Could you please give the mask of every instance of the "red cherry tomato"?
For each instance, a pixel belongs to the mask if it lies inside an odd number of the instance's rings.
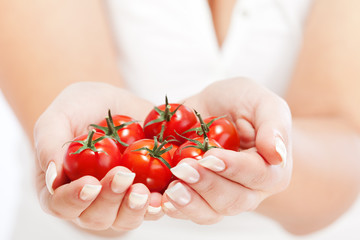
[[[203,120],[207,127],[208,130],[207,135],[210,139],[214,139],[218,143],[225,149],[233,150],[238,151],[240,147],[240,137],[233,122],[228,119],[223,117],[221,118],[214,117],[210,117]],[[193,138],[203,135],[202,130],[199,123],[198,123],[191,127],[191,129],[197,128],[197,131],[191,131],[184,134],[184,136],[189,138]],[[209,124],[214,118],[216,120]]]
[[[182,159],[187,158],[193,158],[197,160],[201,160],[203,156],[206,151],[214,147],[221,147],[219,143],[212,139],[208,139],[208,145],[207,147],[203,137],[197,137],[192,140],[193,141],[188,141],[181,145],[175,152],[172,160],[174,165],[176,166]],[[194,141],[196,142],[191,142]]]
[[[156,142],[152,139],[143,139],[135,142],[130,145],[125,151],[122,160],[122,165],[126,167],[136,174],[134,181],[134,183],[142,183],[146,185],[151,192],[163,192],[166,188],[170,182],[172,178],[172,174],[169,168],[173,167],[171,157],[169,152],[162,152],[165,148],[161,146]],[[168,164],[166,164],[158,158],[160,157]],[[144,149],[147,148],[148,150]]]
[[[117,142],[119,148],[122,154],[124,152],[127,146],[138,140],[145,138],[145,135],[142,126],[132,118],[128,116],[122,115],[116,115],[111,117],[112,118],[112,122],[115,128],[120,126],[124,124],[125,126],[117,130],[117,134],[119,138],[122,142],[126,144],[126,145],[121,144],[120,142]],[[99,123],[98,126],[104,127],[108,127],[107,120],[105,119]],[[125,124],[130,122],[134,122],[126,126]],[[105,131],[100,129],[99,130],[99,131],[105,133]]]
[[[121,165],[121,153],[114,140],[105,136],[104,134],[92,132],[87,135],[83,135],[76,138],[71,142],[67,150],[64,160],[64,172],[70,180],[75,180],[86,175],[90,175],[96,177],[99,181],[104,177],[109,170],[116,166]]]
[[[158,135],[161,131],[162,125],[165,125],[164,138],[173,138],[181,142],[185,140],[177,135],[180,134],[187,130],[197,122],[196,116],[191,109],[183,105],[177,104],[168,104],[169,111],[173,111],[177,109],[175,113],[171,117],[168,121],[164,120],[147,125],[150,122],[161,118],[161,116],[156,110],[152,110],[146,118],[144,124],[144,130],[146,138],[152,138]],[[164,112],[167,105],[161,105],[157,108]]]
[[[195,124],[197,123],[197,118],[193,111],[189,108],[183,105],[179,104],[168,104],[166,98],[166,104],[155,107],[148,115],[145,120],[144,124],[144,128],[145,136],[152,139],[154,136],[158,136],[160,133],[164,124],[165,128],[163,135],[164,139],[168,140],[171,139],[175,139],[182,143],[186,141],[178,135],[191,128]]]

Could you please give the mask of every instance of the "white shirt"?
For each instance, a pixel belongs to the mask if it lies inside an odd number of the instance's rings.
[[[285,92],[301,42],[302,27],[308,10],[309,0],[293,0],[290,5],[288,1],[276,0],[238,0],[234,8],[228,33],[221,49],[219,48],[214,31],[211,14],[207,0],[185,0],[179,1],[157,0],[148,1],[144,0],[110,0],[109,9],[112,18],[120,56],[119,63],[121,72],[130,89],[141,96],[157,103],[162,103],[165,93],[174,101],[186,97],[199,91],[211,82],[232,77],[247,77],[262,84],[281,95]]]

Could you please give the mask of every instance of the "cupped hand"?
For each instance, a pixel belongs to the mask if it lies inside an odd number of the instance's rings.
[[[285,101],[267,89],[247,79],[238,78],[216,82],[208,87],[200,93],[186,100],[184,104],[195,109],[205,117],[212,116],[226,116],[234,122],[240,135],[240,147],[239,151],[220,149],[210,149],[200,161],[189,158],[183,159],[176,167],[172,168],[172,172],[178,179],[170,184],[163,197],[162,204],[166,214],[173,217],[189,219],[200,224],[211,224],[217,222],[224,216],[238,214],[242,212],[255,210],[264,199],[285,189],[290,182],[292,170],[291,141],[291,114]]]
[[[100,122],[106,115],[109,108],[113,114],[121,114],[130,116],[135,119],[140,120],[144,119],[144,115],[153,107],[151,103],[140,98],[123,89],[102,83],[90,83],[84,82],[70,85],[57,97],[37,121],[34,131],[34,140],[37,157],[36,165],[37,169],[37,189],[41,205],[44,210],[58,217],[72,221],[82,228],[94,230],[103,230],[111,228],[122,231],[134,229],[141,224],[144,219],[154,220],[160,218],[163,214],[160,207],[161,201],[161,195],[156,193],[150,193],[146,186],[142,184],[133,184],[135,175],[125,167],[116,167],[109,171],[103,179],[99,180],[91,176],[85,176],[69,183],[63,172],[63,161],[66,150],[64,144],[77,136],[88,133],[89,124]]]

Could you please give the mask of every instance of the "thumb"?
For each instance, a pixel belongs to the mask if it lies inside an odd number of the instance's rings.
[[[260,106],[256,113],[255,125],[256,133],[255,145],[258,150],[260,155],[271,165],[276,165],[281,164],[284,168],[291,157],[291,114],[289,109],[285,101],[277,101],[268,101],[262,106]]]
[[[67,179],[63,171],[63,161],[66,151],[65,143],[74,138],[71,130],[69,121],[66,117],[59,113],[55,114],[48,111],[40,117],[35,126],[34,131],[34,141],[37,160],[36,162],[37,168],[45,174],[45,182],[48,190],[52,194],[56,188],[66,183]]]
[[[258,133],[256,137],[256,148],[258,149],[259,153],[269,164],[274,165],[279,165],[279,164],[283,167],[285,167],[288,161],[290,148],[288,142],[284,140],[284,138],[280,132],[270,124],[265,124],[260,127]]]

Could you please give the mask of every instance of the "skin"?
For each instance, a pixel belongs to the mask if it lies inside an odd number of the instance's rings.
[[[360,17],[355,10],[360,8],[358,1],[316,0],[306,26],[304,45],[286,98],[292,113],[292,120],[286,103],[278,97],[247,80],[236,78],[236,85],[241,90],[245,86],[259,93],[256,97],[266,103],[271,103],[271,114],[261,110],[265,115],[255,115],[254,122],[269,118],[274,120],[263,129],[265,134],[261,136],[255,135],[252,125],[246,123],[239,112],[230,111],[226,112],[235,116],[238,128],[248,130],[247,147],[255,146],[263,153],[260,157],[253,148],[243,153],[213,150],[207,153],[222,159],[228,167],[222,172],[214,172],[189,159],[184,160],[200,173],[200,181],[194,184],[183,183],[191,195],[191,202],[185,206],[180,206],[173,202],[178,211],[166,213],[170,216],[189,219],[200,224],[210,224],[218,221],[225,215],[231,215],[252,209],[277,221],[293,234],[310,233],[330,224],[352,205],[359,191],[359,148],[360,113],[356,105],[360,100],[358,95],[360,71],[356,65],[360,60],[360,32],[355,30],[360,24]],[[59,217],[72,220],[80,227],[93,230],[115,229],[121,231],[130,230],[139,226],[144,219],[157,219],[162,216],[149,216],[145,210],[149,203],[158,206],[160,201],[171,201],[167,196],[151,195],[143,185],[128,186],[122,193],[116,194],[108,187],[118,169],[112,171],[100,182],[94,178],[85,177],[64,186],[61,165],[63,153],[62,144],[75,136],[85,132],[88,123],[100,121],[106,114],[103,110],[110,107],[113,113],[120,112],[140,120],[152,108],[152,104],[118,87],[125,87],[117,68],[115,50],[101,1],[32,1],[28,3],[16,0],[10,1],[0,0],[0,84],[4,93],[31,139],[35,123],[35,138],[38,193],[42,207],[47,211]],[[226,110],[222,105],[233,101],[214,102],[215,85],[208,87],[198,95],[186,100],[185,104],[195,108],[205,115],[219,115]],[[233,1],[211,1],[209,6],[213,13],[214,27],[220,45],[224,41],[230,21],[228,17],[232,8],[222,5]],[[244,201],[232,204],[231,213],[226,207],[229,202],[216,201],[213,194],[217,192],[217,185],[210,185],[213,178],[223,183],[220,187],[235,190],[238,196],[249,196]],[[287,147],[288,155],[288,167],[282,168],[277,165],[270,167],[264,161],[279,160],[280,156],[275,152],[272,134],[274,129],[280,133]],[[128,196],[131,191],[150,195],[150,199],[143,208],[136,211],[129,209]],[[83,201],[77,197],[85,183],[104,186],[102,192],[94,199]],[[50,160],[55,162],[58,175],[53,185],[55,192],[52,196],[45,186],[45,174]],[[104,97],[104,92],[115,98],[108,97],[100,104],[92,104],[87,101],[95,95],[98,99]],[[242,165],[248,167],[247,173],[239,176],[231,173],[229,169],[241,169]],[[104,211],[108,212],[99,226],[91,220]],[[128,108],[122,99],[132,99],[137,110]],[[85,110],[80,113],[75,102]],[[47,141],[51,136],[59,136],[53,141]],[[250,188],[239,187],[239,182]],[[204,97],[205,101],[199,102],[200,97]],[[132,221],[123,221],[130,216]],[[253,163],[247,163],[250,159],[254,159]],[[293,176],[291,176],[293,158]],[[55,123],[56,129],[50,128]],[[202,219],[199,215],[208,217]],[[90,83],[99,81],[104,83]]]

